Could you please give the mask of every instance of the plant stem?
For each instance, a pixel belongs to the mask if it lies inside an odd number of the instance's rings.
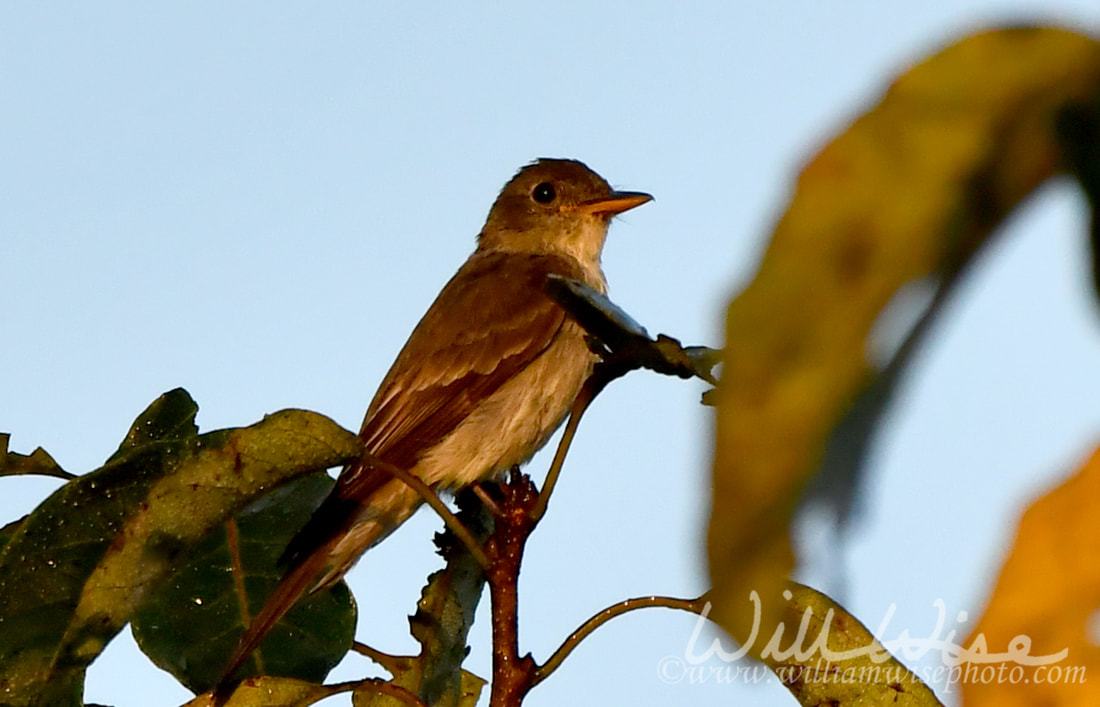
[[[623,601],[608,607],[590,618],[576,630],[569,637],[545,663],[536,669],[530,687],[533,687],[553,673],[568,656],[584,639],[598,628],[617,616],[642,608],[661,607],[685,610],[697,614],[701,613],[707,601],[706,595],[695,599],[685,599],[661,596],[640,597]]]

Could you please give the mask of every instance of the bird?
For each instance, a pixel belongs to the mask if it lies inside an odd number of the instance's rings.
[[[366,550],[384,539],[413,514],[423,502],[417,491],[369,461],[372,457],[407,470],[437,492],[453,493],[477,482],[489,480],[528,460],[564,421],[574,399],[597,360],[582,329],[544,290],[549,276],[579,280],[604,295],[608,289],[600,258],[612,217],[653,199],[648,193],[613,190],[607,181],[578,160],[541,158],[521,168],[501,189],[476,240],[475,250],[448,281],[415,328],[373,396],[359,434],[367,454],[344,467],[329,494],[283,553],[286,569],[278,585],[240,639],[215,692],[232,690],[230,679],[275,624],[304,596],[336,584]]]

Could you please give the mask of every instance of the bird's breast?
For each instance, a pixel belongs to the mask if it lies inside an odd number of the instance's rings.
[[[574,400],[596,359],[586,343],[583,330],[572,320],[567,320],[549,346],[519,373],[511,378],[483,402],[443,440],[420,459],[414,472],[430,485],[452,490],[482,480],[492,478],[515,465],[522,464],[541,448],[566,417]]]

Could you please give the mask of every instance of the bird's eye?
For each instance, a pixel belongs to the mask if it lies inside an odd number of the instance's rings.
[[[537,203],[547,204],[553,201],[556,197],[556,193],[553,185],[547,182],[544,182],[537,185],[532,192],[532,197]]]

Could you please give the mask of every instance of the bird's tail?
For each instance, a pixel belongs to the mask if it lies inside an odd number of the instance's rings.
[[[327,558],[325,552],[317,552],[291,568],[281,580],[260,611],[252,620],[239,642],[214,690],[213,706],[221,706],[229,699],[236,685],[232,680],[233,675],[257,648],[270,631],[303,596],[314,588],[319,574],[324,570]]]
[[[367,505],[372,509],[374,517],[352,522],[344,501],[337,492],[330,496],[299,535],[311,540],[308,550],[295,540],[290,545],[297,551],[289,557],[290,567],[260,611],[252,620],[239,642],[214,690],[213,707],[224,705],[235,689],[234,674],[257,648],[269,632],[304,595],[335,584],[367,548],[380,541],[408,518],[421,503],[416,492],[398,480],[372,489]],[[342,518],[345,523],[315,522],[319,518]]]

